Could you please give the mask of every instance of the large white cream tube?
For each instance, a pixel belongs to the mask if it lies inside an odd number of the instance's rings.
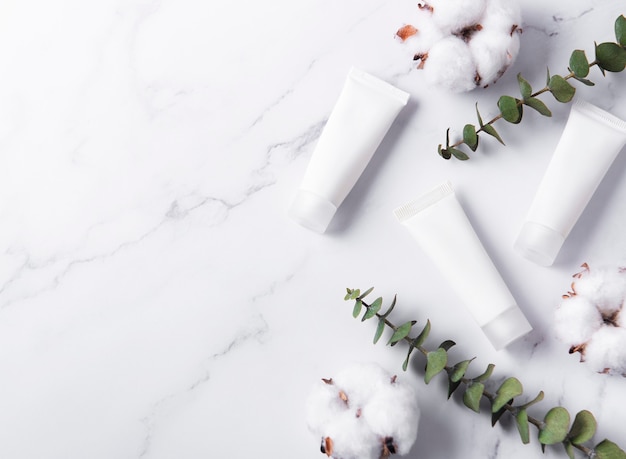
[[[317,232],[323,233],[340,205],[353,187],[365,168],[401,109],[407,104],[409,94],[365,72],[352,68],[348,75],[340,95],[327,121],[314,150],[300,187],[288,211],[289,216],[302,225]]]
[[[585,208],[612,163],[626,142],[626,122],[587,102],[576,100],[573,105],[566,125],[537,191],[520,232],[514,244],[515,249],[525,257],[539,265],[546,266],[552,265],[564,242]]]
[[[532,328],[488,255],[456,197],[450,183],[446,182],[394,211],[396,217],[407,228],[420,247],[430,258],[468,309],[495,349],[499,350],[531,331]]]

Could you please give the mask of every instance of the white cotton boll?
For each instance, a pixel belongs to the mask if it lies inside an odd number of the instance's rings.
[[[576,346],[586,342],[603,326],[603,318],[593,303],[582,297],[577,295],[564,299],[556,309],[554,315],[554,328],[557,338],[564,342],[569,346]]]
[[[379,459],[385,451],[404,454],[410,450],[417,436],[419,413],[416,393],[412,386],[401,382],[377,365],[371,364],[361,364],[352,366],[341,372],[335,378],[323,380],[320,385],[315,385],[307,401],[307,422],[310,429],[322,443],[322,451],[336,459]]]
[[[455,32],[463,28],[479,22],[486,8],[488,2],[485,0],[430,0],[426,3],[432,8],[432,20],[440,29],[448,34]]]
[[[420,412],[417,402],[417,395],[415,389],[411,386],[397,382],[383,388],[363,411],[363,418],[380,437],[393,439],[397,454],[403,455],[408,453],[416,439],[417,435]],[[388,409],[389,405],[396,407],[393,411]]]
[[[620,327],[606,326],[596,332],[593,337],[586,346],[584,352],[584,360],[595,372],[622,375],[626,375],[626,329]]]
[[[453,92],[459,92],[468,91],[476,87],[476,68],[470,51],[467,44],[461,39],[455,36],[450,36],[438,42],[432,47],[424,64],[424,74],[429,83],[438,86],[445,88]]]
[[[477,72],[480,78],[480,86],[486,86],[495,82],[509,66],[512,61],[512,56],[509,52],[510,44],[510,37],[504,35],[500,32],[490,31],[487,28],[475,33],[468,44],[471,53],[476,66]]]
[[[622,306],[626,293],[626,274],[617,270],[613,270],[603,268],[599,269],[594,269],[584,273],[575,283],[575,290],[577,295],[586,297],[598,307],[603,314],[610,316],[619,310]]]
[[[521,9],[519,3],[515,0],[490,0],[481,23],[485,29],[505,33],[510,35],[514,32],[513,28],[518,29],[521,25]]]

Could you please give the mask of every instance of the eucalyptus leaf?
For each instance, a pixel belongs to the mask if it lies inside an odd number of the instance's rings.
[[[441,143],[438,148],[438,152],[440,156],[447,160],[449,160],[450,159],[452,155],[450,151],[447,149],[442,148],[442,147]]]
[[[397,300],[397,295],[394,295],[394,297],[390,306],[383,315],[382,317],[385,318],[392,312],[396,304]]]
[[[482,127],[483,132],[484,132],[490,135],[495,138],[503,145],[505,145],[504,141],[502,139],[496,130],[492,125],[488,124],[487,124]]]
[[[444,348],[439,348],[435,350],[428,352],[426,356],[427,360],[426,368],[424,380],[427,385],[432,379],[435,376],[442,371],[445,367],[447,363],[447,352]]]
[[[355,302],[355,304],[353,310],[353,316],[354,318],[358,317],[361,311],[363,304],[362,306],[362,301],[359,299],[358,298]]]
[[[387,344],[394,345],[398,342],[407,337],[410,332],[413,325],[415,325],[416,321],[408,321],[396,329],[389,341]]]
[[[610,72],[621,72],[626,66],[626,49],[616,43],[608,42],[596,45],[596,60],[600,68]]]
[[[522,106],[519,100],[510,96],[505,95],[500,97],[497,104],[503,119],[513,124],[517,124],[521,121],[523,112],[522,110]]]
[[[520,73],[518,73],[517,77],[521,95],[522,95],[523,100],[524,99],[531,97],[532,92],[532,88],[529,82],[522,77]]]
[[[571,442],[567,441],[563,443],[565,444],[564,445],[566,453],[570,459],[575,459],[575,456],[574,447]]]
[[[449,377],[448,392],[448,400],[456,390],[460,387],[461,383],[461,381],[452,381]]]
[[[504,407],[499,410],[495,412],[492,412],[491,421],[492,427],[495,426],[495,425],[506,411],[506,407],[505,409]]]
[[[606,439],[601,442],[595,447],[595,459],[626,459],[626,453],[616,444]]]
[[[485,372],[479,376],[474,378],[473,377],[473,381],[478,382],[484,382],[488,380],[491,376],[495,367],[495,365],[493,364],[489,364]]]
[[[574,76],[574,79],[586,85],[587,86],[595,86],[595,83],[588,79],[582,78],[581,78]]]
[[[373,342],[375,344],[378,342],[382,335],[384,331],[385,327],[385,323],[384,319],[381,318],[378,323]]]
[[[524,99],[523,103],[528,106],[534,109],[544,116],[551,117],[552,113],[545,104],[545,103],[540,100],[536,98],[530,97],[531,98]]]
[[[454,341],[450,340],[446,340],[442,342],[438,347],[443,349],[447,351],[451,348],[457,344]]]
[[[368,289],[363,293],[360,296],[361,299],[365,298],[368,295],[374,290],[374,287],[371,287]]]
[[[350,294],[349,299],[357,299],[360,295],[360,289],[353,289],[355,290],[351,290]]]
[[[569,65],[570,69],[575,76],[579,78],[585,78],[589,73],[590,66],[588,60],[586,56],[585,51],[581,50],[574,50],[570,57]]]
[[[483,120],[478,109],[478,103],[475,104],[476,113],[479,124],[479,125],[482,129],[484,126]]]
[[[517,379],[513,377],[510,377],[503,382],[497,390],[495,399],[493,400],[492,407],[492,412],[494,413],[498,411],[513,399],[523,393],[523,388],[521,382]]]
[[[375,301],[371,303],[367,309],[366,313],[363,315],[362,320],[363,321],[370,319],[376,316],[376,315],[380,310],[382,306],[383,301],[381,297],[378,297],[378,298],[374,300]],[[362,295],[361,298],[363,297]]]
[[[478,144],[478,137],[475,126],[472,124],[465,124],[463,131],[463,141],[472,151],[476,151]]]
[[[615,22],[615,33],[617,42],[623,47],[626,47],[626,18],[624,15],[620,15]]]
[[[464,161],[469,159],[469,156],[461,150],[451,147],[448,150],[455,158],[459,160]]]
[[[429,335],[431,330],[431,324],[429,319],[426,324],[420,333],[415,339],[413,342],[413,346],[418,347],[422,345],[425,341]]]
[[[541,444],[549,445],[562,442],[567,436],[569,428],[570,418],[568,411],[564,408],[560,407],[554,407],[546,414],[543,424],[539,431],[539,440]]]
[[[597,429],[597,422],[592,413],[586,410],[584,410],[577,413],[568,436],[570,441],[576,445],[584,443],[592,439]]]
[[[409,347],[406,358],[405,359],[402,366],[403,371],[405,371],[407,370],[410,359],[410,357],[414,348],[415,347]]]
[[[550,91],[557,101],[564,103],[571,101],[574,96],[576,89],[561,76],[559,75],[555,75],[550,78],[548,85]]]
[[[480,412],[480,401],[483,395],[485,386],[480,382],[472,382],[467,388],[463,396],[463,403],[469,408],[478,413]]]
[[[453,367],[449,377],[452,382],[457,382],[461,380],[465,374],[469,366],[473,359],[465,360],[458,363]]]
[[[516,418],[516,422],[517,426],[521,439],[524,444],[528,444],[530,441],[529,425],[528,418],[528,414],[526,409],[522,409],[517,413]]]

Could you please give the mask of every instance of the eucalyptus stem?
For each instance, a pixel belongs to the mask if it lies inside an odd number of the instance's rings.
[[[520,124],[526,106],[532,108],[544,116],[551,117],[552,114],[547,105],[537,97],[549,91],[559,103],[569,103],[573,98],[577,89],[567,81],[573,79],[588,86],[596,85],[587,78],[591,68],[597,67],[604,76],[606,72],[622,72],[626,67],[626,17],[622,14],[616,19],[614,26],[616,42],[606,42],[594,45],[595,59],[590,62],[583,50],[575,50],[570,57],[568,69],[570,73],[564,76],[557,75],[551,76],[549,70],[545,87],[537,91],[533,92],[531,85],[519,73],[517,77],[521,94],[521,98],[505,95],[500,97],[497,104],[500,112],[487,122],[483,122],[476,104],[476,112],[479,126],[469,123],[464,126],[462,139],[450,144],[449,129],[446,134],[446,143],[438,145],[438,153],[445,159],[455,158],[461,160],[466,160],[470,157],[460,148],[463,144],[472,151],[476,151],[479,144],[480,134],[486,134],[495,138],[504,145],[504,141],[493,125],[501,119],[513,124]]]
[[[392,335],[387,344],[393,346],[404,341],[409,347],[403,368],[406,372],[413,351],[416,350],[427,359],[424,380],[427,385],[436,374],[445,373],[448,379],[448,399],[461,385],[464,386],[463,404],[474,411],[480,412],[480,400],[485,399],[490,403],[492,414],[492,427],[496,424],[504,413],[508,413],[515,418],[522,442],[525,444],[530,442],[528,426],[532,425],[537,429],[539,441],[544,452],[547,445],[562,444],[570,459],[575,459],[574,449],[580,450],[587,458],[606,459],[626,459],[626,452],[613,442],[606,439],[592,447],[584,445],[596,434],[597,423],[592,413],[586,410],[578,412],[572,424],[570,421],[570,415],[564,407],[554,407],[547,412],[543,420],[529,415],[527,409],[543,400],[544,395],[542,390],[533,400],[520,405],[513,405],[514,399],[523,394],[522,384],[516,378],[510,377],[504,380],[494,392],[487,390],[485,383],[491,378],[495,365],[489,364],[485,372],[477,377],[469,377],[465,374],[473,359],[461,361],[453,365],[449,364],[448,350],[457,343],[450,340],[443,341],[435,350],[424,346],[432,327],[429,320],[416,337],[411,336],[412,329],[418,323],[415,319],[396,326],[388,317],[396,304],[395,298],[386,312],[381,313],[383,300],[380,296],[370,304],[363,299],[372,292],[372,288],[362,293],[359,289],[348,289],[344,300],[354,300],[353,316],[357,318],[366,308],[361,320],[378,319],[378,324],[374,340],[374,344],[381,338],[385,328],[392,329]]]

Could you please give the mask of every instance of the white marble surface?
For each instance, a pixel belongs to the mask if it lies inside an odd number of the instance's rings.
[[[401,374],[402,349],[371,345],[372,326],[357,323],[343,297],[346,287],[374,287],[387,299],[398,293],[397,320],[413,317],[433,322],[433,340],[451,338],[458,342],[454,358],[477,357],[476,367],[496,363],[496,378],[518,376],[530,398],[543,389],[547,397],[534,414],[560,403],[573,413],[589,408],[599,420],[598,440],[607,437],[626,446],[626,380],[592,374],[551,335],[552,310],[582,262],[611,265],[623,259],[626,248],[626,156],[617,159],[552,267],[542,269],[518,257],[511,246],[570,109],[546,98],[555,115],[549,120],[529,112],[520,126],[500,126],[508,147],[491,142],[469,162],[443,161],[435,152],[447,129],[473,121],[475,101],[489,115],[501,93],[516,94],[518,71],[537,87],[543,86],[546,65],[555,73],[564,73],[572,49],[592,50],[594,41],[613,40],[613,20],[624,11],[624,0],[523,1],[524,30],[519,60],[494,87],[466,94],[448,95],[424,87],[411,60],[412,52],[393,38],[397,28],[410,20],[415,1],[335,0],[208,2],[198,0],[2,1],[0,11],[0,458],[9,459],[321,458],[317,443],[304,424],[304,400],[312,384],[355,361],[375,361]],[[449,178],[480,237],[536,331],[503,352],[494,352],[459,301],[392,215],[392,209]],[[315,234],[288,220],[285,211],[302,177],[317,138],[352,64],[411,93],[411,99],[324,236]],[[410,459],[566,457],[560,449],[549,448],[544,457],[536,440],[523,446],[511,422],[491,428],[489,415],[472,413],[455,400],[447,401],[442,377],[425,387],[417,369],[400,377],[415,379],[424,416]],[[579,89],[579,95],[626,119],[626,76],[593,73],[597,87]]]

